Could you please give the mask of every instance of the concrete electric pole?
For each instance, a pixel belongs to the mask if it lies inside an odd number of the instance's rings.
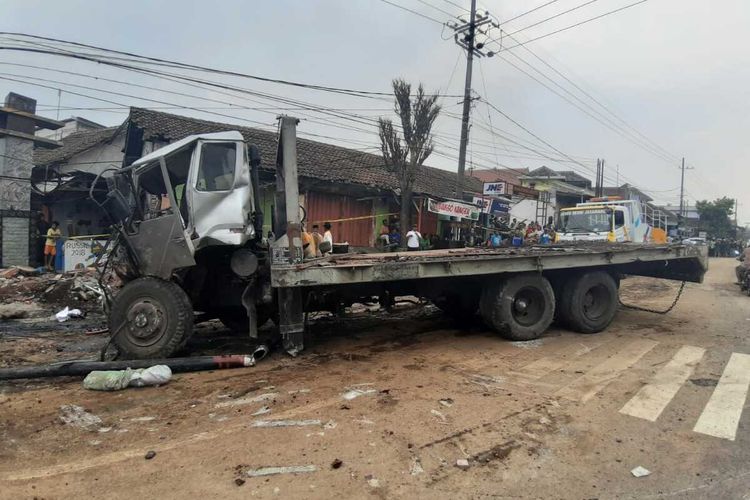
[[[680,199],[679,205],[678,224],[678,231],[682,225],[682,221],[686,215],[687,209],[684,202],[684,187],[685,169],[689,170],[693,167],[685,167],[685,159],[683,156],[680,169],[681,169]]]
[[[480,50],[485,46],[481,43],[476,43],[476,32],[482,26],[492,22],[487,12],[482,16],[476,14],[476,0],[471,0],[470,19],[462,24],[449,23],[448,26],[454,29],[454,41],[466,50],[467,58],[463,106],[461,135],[459,149],[458,177],[456,189],[456,197],[462,200],[463,196],[466,156],[469,130],[471,99],[471,89],[473,62],[474,56],[481,57],[486,55],[490,57],[494,55],[491,51],[486,54]]]

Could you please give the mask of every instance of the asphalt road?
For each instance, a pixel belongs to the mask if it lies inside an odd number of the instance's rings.
[[[750,374],[750,300],[732,284],[734,259],[712,259],[705,284],[689,284],[676,308],[667,316],[622,309],[610,329],[597,335],[581,335],[553,328],[541,340],[517,344],[502,340],[480,325],[457,325],[432,309],[406,309],[393,316],[367,312],[344,320],[318,322],[316,344],[296,360],[277,352],[254,368],[179,375],[166,386],[107,393],[85,391],[78,380],[2,384],[0,392],[0,498],[184,498],[188,497],[385,498],[750,498],[750,416],[745,410]],[[678,285],[640,278],[623,280],[623,301],[652,306],[669,305]],[[62,405],[78,405],[102,420],[86,428],[60,423]],[[193,343],[193,349],[243,349],[243,340],[218,340],[207,330]],[[302,467],[296,472],[250,478],[262,467]],[[22,359],[27,340],[14,339],[14,352]],[[651,473],[637,478],[630,471],[639,466]],[[0,347],[0,356],[11,355],[7,345]]]

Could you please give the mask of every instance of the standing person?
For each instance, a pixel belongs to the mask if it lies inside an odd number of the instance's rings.
[[[303,255],[305,260],[310,259],[317,257],[317,250],[314,238],[312,234],[307,232],[303,225],[301,233],[301,238],[303,246]]]
[[[418,251],[420,248],[420,241],[422,237],[417,229],[417,225],[414,224],[411,230],[406,234],[407,242],[407,251]]]
[[[380,244],[385,248],[388,248],[390,242],[389,237],[390,229],[387,220],[383,220],[378,239]]]
[[[318,224],[314,224],[312,227],[312,231],[311,235],[312,235],[316,250],[316,257],[321,257],[322,255],[320,248],[320,245],[323,241],[323,237],[320,233]]]
[[[47,270],[54,271],[54,262],[56,254],[56,241],[62,237],[61,231],[59,228],[59,224],[57,221],[53,221],[51,226],[47,232],[47,237],[45,243],[44,253],[45,259],[45,266]]]
[[[401,235],[397,227],[391,227],[391,232],[389,238],[389,249],[392,251],[400,246],[401,240]]]
[[[45,265],[45,260],[44,251],[46,244],[45,237],[50,226],[44,218],[43,214],[39,212],[35,228],[34,253],[35,264],[39,266]]]
[[[323,243],[327,242],[329,244],[328,249],[325,254],[331,253],[333,246],[334,239],[331,230],[332,226],[330,222],[325,222],[324,225]]]

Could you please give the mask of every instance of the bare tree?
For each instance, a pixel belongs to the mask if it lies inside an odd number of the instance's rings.
[[[399,182],[401,202],[400,217],[402,234],[408,230],[411,220],[411,210],[414,182],[425,161],[433,151],[431,128],[440,111],[436,95],[426,95],[423,86],[420,84],[413,99],[411,93],[411,85],[400,78],[392,81],[395,98],[395,113],[399,116],[403,132],[403,140],[399,135],[390,119],[380,118],[378,123],[382,154],[386,168],[395,174]],[[402,237],[401,246],[406,247],[406,239]]]

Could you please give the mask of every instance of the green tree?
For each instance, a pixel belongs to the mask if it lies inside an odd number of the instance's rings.
[[[703,200],[696,203],[696,208],[700,218],[700,230],[705,231],[709,237],[718,238],[724,238],[735,237],[735,228],[731,218],[734,212],[734,199],[723,197],[712,201]]]
[[[378,125],[382,154],[386,168],[398,178],[401,202],[400,213],[401,229],[404,235],[409,228],[411,219],[411,210],[414,182],[425,161],[433,151],[431,128],[440,111],[441,107],[436,103],[437,95],[426,95],[421,83],[413,99],[410,84],[401,79],[396,79],[392,82],[395,98],[395,113],[399,116],[403,133],[403,142],[390,119],[379,118]],[[406,238],[401,239],[402,248],[406,246]]]

